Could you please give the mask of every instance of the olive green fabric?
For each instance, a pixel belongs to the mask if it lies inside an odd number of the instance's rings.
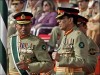
[[[44,42],[44,41],[37,37],[33,35],[29,35],[28,37],[21,39],[18,38],[17,46],[18,44],[17,48],[18,46],[19,58],[21,60],[25,60],[23,61],[27,62],[27,59],[31,60],[31,61],[27,63],[29,67],[28,73],[29,72],[30,73],[34,73],[38,74],[42,72],[47,72],[53,68],[53,63],[47,51],[47,46]],[[8,50],[9,64],[9,72],[10,72],[14,73],[11,75],[20,75],[16,73],[19,72],[17,70],[14,63],[12,54],[11,49],[11,43],[8,43]],[[16,35],[12,35],[8,41],[9,42],[11,40],[11,37],[15,36],[19,36],[17,34]]]
[[[51,32],[51,36],[50,39],[48,43],[50,46],[55,47],[57,43],[59,45],[60,44],[62,39],[64,35],[64,31],[61,30],[59,26],[55,26],[52,30]]]
[[[89,47],[87,60],[87,64],[86,62],[84,67],[83,68],[83,69],[86,74],[89,74],[94,73],[95,69],[95,66],[97,62],[97,53],[99,50],[98,46],[97,46],[91,38],[87,37],[87,39]]]
[[[61,43],[60,48],[58,48],[58,52],[60,55],[61,53],[60,58],[56,65],[60,68],[61,67],[65,67],[74,68],[72,69],[77,68],[82,68],[86,62],[88,54],[89,47],[88,44],[86,37],[84,34],[85,33],[83,33],[75,26],[73,29],[73,31],[67,35],[64,36]],[[75,72],[77,73],[73,72],[72,75],[84,75],[84,73],[82,72]],[[66,74],[62,74],[65,75],[71,75],[71,73],[64,73]],[[56,72],[56,75],[60,75],[60,72]]]

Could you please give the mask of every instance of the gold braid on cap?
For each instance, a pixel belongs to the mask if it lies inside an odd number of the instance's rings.
[[[58,18],[64,15],[64,11],[63,13],[61,13],[55,18]]]
[[[59,10],[57,10],[58,16],[55,18],[58,18],[62,16],[63,14],[64,16],[64,11],[62,10],[57,9]]]

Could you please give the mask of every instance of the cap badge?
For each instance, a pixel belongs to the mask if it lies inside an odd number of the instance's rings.
[[[60,15],[64,15],[64,12],[63,12],[61,13],[60,14]]]
[[[25,15],[23,13],[21,16],[21,19],[25,19]]]

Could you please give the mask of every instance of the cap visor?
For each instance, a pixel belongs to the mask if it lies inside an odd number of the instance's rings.
[[[18,24],[28,24],[32,21],[17,21]]]

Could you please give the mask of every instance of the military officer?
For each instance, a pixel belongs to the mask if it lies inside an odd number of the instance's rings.
[[[87,64],[86,62],[83,68],[84,71],[86,75],[93,75],[93,74],[95,70],[95,66],[97,62],[97,52],[99,52],[99,48],[98,47],[91,38],[89,38],[86,34],[87,29],[87,25],[86,24],[88,21],[86,18],[78,15],[78,24],[77,25],[82,32],[86,35],[88,43],[89,47],[87,60]]]
[[[86,62],[86,59],[88,55],[88,49],[89,51],[88,43],[86,39],[86,37],[83,33],[83,32],[80,31],[75,24],[76,24],[77,20],[75,16],[75,13],[73,13],[67,12],[67,13],[62,11],[56,18],[58,19],[59,25],[62,31],[63,29],[65,32],[65,34],[61,42],[60,47],[57,52],[53,52],[52,54],[52,58],[56,61],[56,75],[84,75],[84,71],[83,73],[82,68]],[[68,8],[65,8],[61,10],[68,10],[69,8],[67,9]],[[70,10],[74,10],[75,9],[71,9],[71,7]]]
[[[7,41],[10,41],[8,45],[9,63],[9,75],[39,75],[39,73],[43,72],[47,72],[53,68],[53,64],[51,59],[47,51],[47,47],[43,40],[42,40],[39,38],[35,36],[30,34],[31,24],[31,19],[33,16],[31,13],[27,12],[22,12],[18,13],[14,15],[14,19],[16,20],[16,28],[18,32],[17,34],[11,36],[9,40]]]
[[[60,27],[59,26],[55,26],[52,30],[51,32],[51,36],[49,41],[48,44],[51,48],[53,47],[54,48],[60,45],[62,39],[64,35],[64,31],[60,29]],[[58,15],[59,13],[64,11],[67,12],[74,13],[78,14],[79,12],[79,10],[74,9],[76,10],[73,9],[72,11],[71,9],[63,10],[62,11],[62,7],[58,7],[57,9],[58,13],[57,11]],[[64,9],[64,6],[63,8]],[[66,8],[65,7],[65,9],[66,9]],[[60,11],[59,12],[59,10],[60,10]]]

